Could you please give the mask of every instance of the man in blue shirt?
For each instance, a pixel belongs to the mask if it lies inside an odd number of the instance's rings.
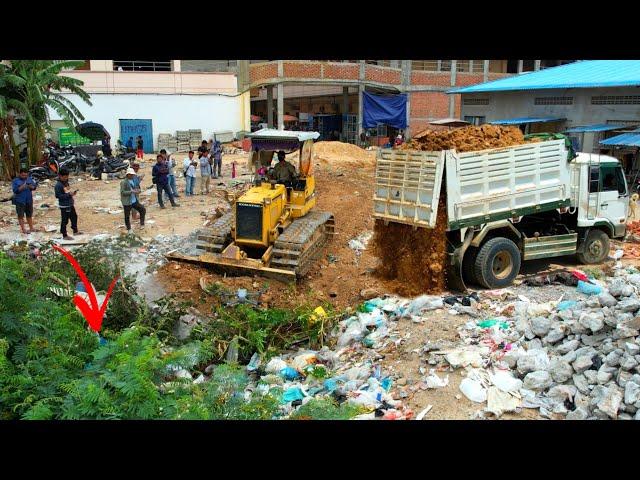
[[[157,163],[153,166],[152,175],[153,183],[156,185],[158,197],[158,202],[161,209],[167,208],[164,205],[162,196],[164,191],[167,195],[171,203],[172,207],[180,206],[175,202],[173,194],[169,186],[169,182],[168,178],[169,170],[164,158],[163,154],[157,154]]]
[[[126,143],[127,153],[131,153],[134,151],[133,138],[134,137],[129,137],[129,138]]]
[[[21,168],[19,172],[19,176],[14,179],[12,183],[12,188],[14,195],[14,202],[18,219],[22,233],[29,234],[33,232],[33,200],[32,191],[37,188],[37,184],[30,176],[27,169]],[[29,231],[25,231],[24,218],[26,216],[29,227]]]

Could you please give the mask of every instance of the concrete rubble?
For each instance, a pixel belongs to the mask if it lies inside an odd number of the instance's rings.
[[[523,408],[539,409],[540,416],[553,419],[640,419],[640,299],[637,287],[640,283],[640,274],[634,267],[625,268],[618,261],[613,270],[613,276],[599,280],[589,279],[603,290],[599,295],[588,295],[575,288],[572,300],[557,299],[539,303],[509,291],[480,292],[481,301],[473,307],[480,312],[512,312],[510,314],[479,321],[477,316],[459,329],[462,346],[443,356],[431,351],[431,360],[447,364],[452,369],[465,368],[466,376],[459,388],[470,400],[487,404],[482,413],[499,416],[508,411],[518,412]],[[474,358],[473,363],[459,360],[465,356]],[[497,303],[496,298],[501,302],[514,300],[506,305]]]

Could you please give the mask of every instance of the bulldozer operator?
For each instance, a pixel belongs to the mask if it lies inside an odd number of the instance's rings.
[[[297,175],[296,171],[295,166],[288,162],[286,160],[285,152],[281,150],[277,152],[278,159],[278,163],[273,167],[272,174],[272,178],[278,183],[285,185],[285,187],[291,188],[293,186],[293,182],[297,179]]]

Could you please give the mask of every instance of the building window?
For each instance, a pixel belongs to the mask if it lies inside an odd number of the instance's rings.
[[[463,101],[463,105],[467,105],[471,106],[476,105],[489,105],[489,98],[464,98]]]
[[[617,96],[591,96],[591,104],[596,105],[633,105],[640,104],[640,95],[621,95]]]
[[[472,61],[471,72],[474,73],[483,73],[484,71],[484,60],[474,60]]]
[[[470,70],[470,61],[468,60],[457,60],[456,69],[457,72],[469,72]]]
[[[464,116],[464,120],[468,122],[472,125],[477,126],[484,124],[486,121],[486,117],[484,116]]]
[[[181,71],[186,72],[237,72],[237,60],[181,60]]]
[[[451,71],[451,60],[440,60],[440,64],[439,71],[447,72]]]
[[[438,60],[412,60],[411,65],[413,71],[438,71]]]
[[[537,97],[533,100],[535,105],[573,105],[573,97],[564,97],[552,96],[550,97]]]
[[[172,71],[172,64],[171,60],[131,60],[125,61],[113,60],[113,66],[114,70],[119,71]]]

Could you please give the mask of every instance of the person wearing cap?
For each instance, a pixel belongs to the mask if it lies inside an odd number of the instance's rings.
[[[286,161],[286,156],[284,151],[281,150],[277,152],[278,162],[275,166],[273,170],[273,175],[275,180],[279,183],[289,187],[291,183],[297,176],[295,168],[292,164]]]
[[[120,187],[121,201],[124,209],[125,223],[127,229],[127,233],[130,233],[131,229],[130,216],[132,209],[137,211],[140,215],[140,224],[141,228],[144,227],[144,223],[146,212],[146,210],[144,206],[139,203],[138,196],[140,193],[139,183],[135,180],[136,174],[134,169],[130,167],[126,172],[126,178],[121,181]]]

